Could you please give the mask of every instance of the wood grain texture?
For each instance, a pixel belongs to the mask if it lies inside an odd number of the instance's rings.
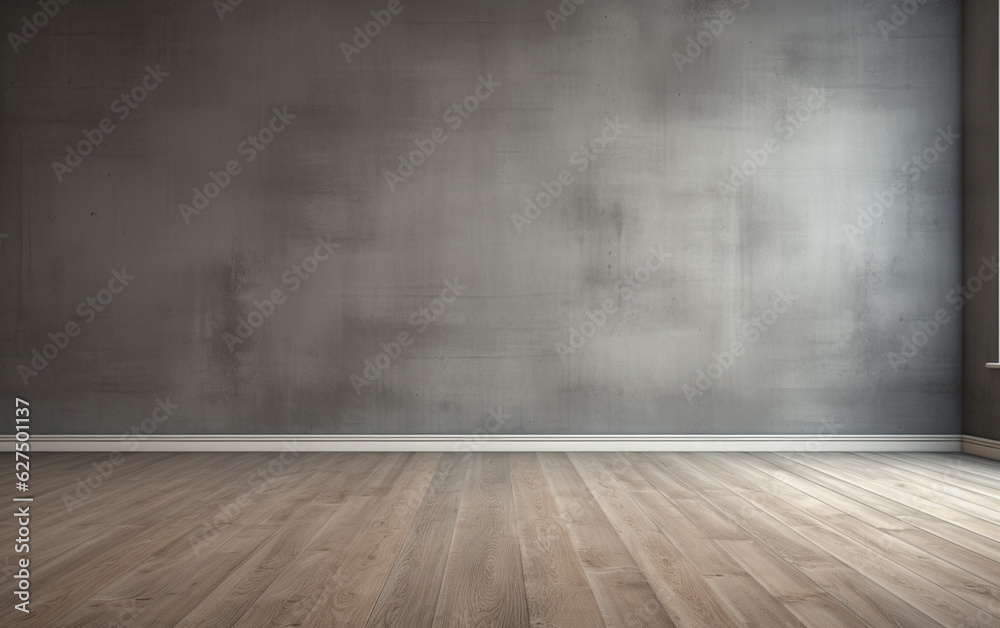
[[[565,454],[546,453],[538,455],[562,519],[568,522],[568,528],[575,552],[581,561],[606,626],[675,626],[674,622],[602,509],[569,459]]]
[[[513,502],[509,456],[505,454],[476,454],[470,464],[462,496],[456,526],[434,619],[434,625],[459,627],[470,626],[504,626],[515,628],[529,625],[528,611]]]
[[[993,557],[993,562],[1000,558],[997,554],[998,547],[994,540],[978,534],[907,505],[888,499],[857,484],[824,472],[809,465],[810,459],[773,454],[755,454],[756,457],[775,467],[784,477],[796,482],[809,482],[805,486],[810,490],[820,487],[830,490],[834,495],[831,499],[843,499],[854,508],[865,508],[883,513],[888,516],[888,523],[879,524],[884,530],[900,530],[909,525],[957,544],[983,557]],[[951,555],[952,560],[956,560],[956,555]]]
[[[601,464],[601,456],[594,454],[571,454],[571,459],[639,566],[648,577],[658,597],[679,625],[708,627],[739,624],[737,618],[720,600],[718,594],[709,587],[706,581],[638,505],[631,494],[615,479],[614,474]]]
[[[275,526],[276,532],[222,582],[197,606],[177,622],[176,626],[198,626],[211,625],[223,628],[233,625],[247,612],[258,597],[303,550],[328,519],[332,509],[329,504],[315,503],[313,499],[300,499],[284,505],[293,507],[278,508],[271,506],[256,524],[266,527]],[[317,477],[328,483],[330,476],[318,471],[308,475],[305,484]]]
[[[532,625],[557,626],[601,627],[605,625],[596,600],[585,575],[579,556],[574,550],[566,522],[560,515],[543,470],[536,455],[522,453],[512,455],[511,464],[515,508],[527,599]]]
[[[648,473],[653,470],[645,466],[648,459],[637,454],[625,455],[628,466],[612,465],[608,467],[620,481],[634,488],[629,492],[665,536],[671,541],[711,587],[743,626],[805,626],[781,601],[773,598],[759,581],[755,579],[713,538],[684,515],[683,511],[674,504],[669,494],[658,491],[635,467],[644,467]]]
[[[172,485],[170,490],[137,494],[124,510],[115,512],[114,519],[118,524],[111,532],[78,544],[39,565],[35,574],[51,582],[51,586],[68,591],[56,599],[44,600],[36,608],[36,621],[49,623],[70,611],[89,595],[122,574],[120,569],[136,565],[150,555],[175,542],[180,531],[186,529],[200,518],[211,517],[205,506],[195,506],[190,494],[180,489],[182,485]],[[214,464],[210,460],[200,459],[201,464],[194,464],[195,477],[187,479],[187,488],[195,494],[206,486],[232,479],[233,469],[213,477],[205,471]],[[53,533],[63,535],[72,534],[71,522],[60,518],[48,530]],[[99,521],[99,511],[94,510],[80,515],[83,522]],[[170,512],[172,517],[163,517],[164,512]]]
[[[103,459],[90,454],[41,454],[32,475],[40,490],[32,507],[32,614],[25,616],[6,604],[0,608],[0,625],[54,628],[201,626],[250,628],[288,626],[436,626],[557,627],[721,626],[870,627],[954,626],[996,628],[1000,621],[1000,463],[956,454],[811,454],[787,453],[529,454],[482,453],[297,454],[274,466],[275,453],[205,454],[132,454],[77,508],[66,510],[60,498]],[[13,554],[0,566],[6,598],[13,599]]]
[[[381,455],[366,455],[367,460],[376,462],[374,468],[365,465],[366,476],[345,476],[344,486],[349,486],[351,492],[346,495],[337,490],[325,491],[314,503],[327,505],[328,519],[298,557],[283,570],[279,577],[267,587],[234,626],[242,628],[265,626],[291,626],[300,625],[336,593],[337,571],[354,545],[353,540],[361,534],[380,507],[380,497],[388,495],[396,481],[402,477],[409,457],[404,454]],[[324,496],[333,498],[343,494],[343,500],[325,501]]]
[[[927,614],[945,623],[961,623],[962,618],[976,614],[988,608],[991,601],[1000,599],[1000,587],[965,571],[858,518],[838,510],[805,492],[776,483],[763,497],[753,491],[769,476],[739,463],[738,459],[713,454],[705,456],[703,464],[712,464],[711,471],[720,474],[733,474],[724,476],[755,504],[779,513],[790,508],[807,517],[804,526],[791,526],[803,536],[815,540],[818,544],[842,545],[841,559],[877,581],[883,582],[887,589],[905,592],[904,598],[919,600],[918,606]]]
[[[677,478],[698,491],[708,503],[735,521],[752,536],[773,552],[859,616],[863,625],[903,628],[910,626],[930,626],[938,624],[880,585],[848,566],[839,559],[840,548],[819,546],[782,522],[776,515],[758,507],[739,496],[724,482],[691,466],[691,462],[697,462],[697,456],[684,454],[670,455],[650,455]]]
[[[379,508],[352,542],[342,563],[333,577],[334,589],[323,604],[318,604],[302,624],[306,627],[349,626],[363,626],[369,617],[381,589],[384,584],[406,534],[416,514],[439,461],[440,454],[416,453],[408,460],[403,474],[379,500]]]
[[[432,625],[445,567],[456,523],[461,494],[470,455],[448,454],[442,457],[385,582],[367,623],[370,627],[399,626],[412,626],[416,628]]]

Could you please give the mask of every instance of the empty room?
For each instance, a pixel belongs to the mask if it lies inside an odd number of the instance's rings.
[[[1000,105],[997,0],[1,0],[0,23],[0,447],[0,625],[5,628],[522,627],[1000,628]]]

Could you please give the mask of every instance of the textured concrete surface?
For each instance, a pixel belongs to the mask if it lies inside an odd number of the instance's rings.
[[[964,275],[970,279],[978,275],[984,259],[998,254],[998,83],[998,4],[987,0],[967,0],[964,4],[964,83],[964,124],[969,134],[964,146],[964,250]],[[964,413],[963,434],[1000,440],[1000,371],[987,371],[984,363],[998,361],[998,279],[985,281],[982,290],[972,298],[963,312],[964,384]]]
[[[204,0],[105,2],[75,0],[2,52],[0,155],[0,274],[7,295],[0,305],[0,384],[5,399],[19,394],[33,402],[35,433],[119,433],[144,424],[157,433],[774,433],[957,433],[961,427],[961,321],[934,318],[961,277],[961,10],[955,1],[912,2],[905,12],[890,1],[695,0],[558,2],[245,0],[236,7]],[[18,33],[39,5],[4,1],[0,25]]]

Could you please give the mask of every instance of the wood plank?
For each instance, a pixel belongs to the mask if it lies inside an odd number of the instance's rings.
[[[652,587],[566,454],[545,453],[537,456],[553,496],[560,518],[566,522],[571,541],[592,589],[606,626],[675,626],[674,621],[663,606]]]
[[[965,481],[996,491],[1000,491],[1000,463],[992,463],[997,467],[994,469],[980,467],[978,463],[981,459],[979,457],[967,454],[961,454],[954,456],[946,454],[928,454],[902,453],[897,455],[913,464],[918,464],[951,475],[959,477]]]
[[[696,490],[713,506],[730,517],[763,545],[799,571],[805,574],[831,596],[845,605],[871,626],[903,628],[914,626],[938,625],[935,621],[869,578],[855,571],[837,558],[838,552],[821,547],[785,525],[770,514],[735,494],[721,483],[688,463],[698,456],[681,454],[649,454],[676,478]]]
[[[810,456],[807,465],[821,471],[915,510],[966,529],[982,536],[989,540],[1000,538],[1000,520],[989,520],[954,509],[936,499],[929,499],[901,490],[890,483],[884,483],[870,477],[865,473],[854,470],[845,462],[833,463],[833,459],[826,456]]]
[[[590,626],[601,628],[605,626],[601,613],[569,534],[566,521],[560,516],[543,470],[536,454],[511,454],[514,504],[521,547],[521,554],[530,621],[533,626],[571,626],[583,628]]]
[[[723,481],[738,495],[755,506],[766,510],[797,533],[837,556],[848,565],[881,585],[911,606],[944,625],[956,625],[965,621],[970,626],[986,627],[990,621],[976,618],[983,608],[958,595],[955,591],[976,597],[992,593],[989,583],[970,581],[971,576],[910,546],[899,547],[904,544],[876,530],[873,534],[886,544],[884,548],[863,534],[863,523],[850,516],[825,517],[827,523],[802,510],[797,504],[803,502],[811,505],[818,501],[798,491],[797,502],[785,501],[769,493],[758,491],[747,466],[734,470],[735,464],[725,456],[711,454],[688,460],[690,464]],[[977,590],[974,586],[964,587],[963,583],[983,585],[983,590]],[[912,571],[907,565],[916,566],[920,573]],[[922,571],[917,563],[924,565]]]
[[[409,528],[417,513],[441,457],[440,453],[415,453],[409,459],[403,476],[393,484],[392,489],[380,500],[380,505],[374,516],[354,539],[333,579],[336,589],[324,604],[318,604],[302,623],[303,627],[362,626],[367,622]]]
[[[529,625],[528,607],[524,584],[513,502],[509,458],[506,454],[484,453],[475,456],[470,466],[460,504],[456,528],[449,554],[433,625],[448,626],[506,626],[512,628]]]
[[[118,476],[123,482],[116,488],[108,487],[107,491],[97,491],[78,509],[70,512],[59,505],[58,509],[42,509],[37,524],[54,538],[66,536],[73,538],[72,529],[96,523],[106,523],[109,516],[116,517],[122,523],[129,523],[129,517],[140,517],[146,512],[152,512],[169,509],[172,513],[176,504],[184,504],[184,512],[192,510],[190,505],[195,501],[188,492],[198,488],[227,486],[233,479],[246,472],[254,462],[258,454],[245,453],[236,455],[228,455],[216,461],[210,456],[199,456],[170,464],[162,463],[161,468],[132,476]],[[42,543],[38,558],[40,564],[57,555],[52,553],[59,545]],[[178,476],[176,469],[170,469],[177,463],[184,464],[192,473]],[[137,486],[143,487],[143,491],[136,491]]]
[[[375,550],[359,546],[357,539],[375,519],[386,500],[395,504],[393,488],[404,476],[412,455],[398,453],[385,455],[373,455],[379,464],[364,481],[354,482],[354,492],[338,505],[318,499],[313,504],[330,508],[331,513],[323,525],[300,552],[256,598],[251,606],[233,625],[242,628],[272,626],[300,626],[337,592],[338,569],[351,550]],[[398,490],[408,492],[405,484],[401,483]]]
[[[945,559],[953,553],[961,554],[967,550],[957,546],[945,548],[942,558],[931,552],[919,543],[910,543],[889,532],[880,529],[868,523],[864,513],[853,514],[840,511],[838,515],[817,517],[815,521],[849,539],[872,553],[880,555],[919,576],[927,579],[963,599],[984,609],[988,608],[992,601],[1000,599],[1000,584],[957,566]],[[813,512],[815,503],[823,503],[809,492],[785,485],[774,494],[784,502],[804,512]],[[729,468],[744,476],[748,482],[757,483],[760,477],[770,477],[749,465],[745,465],[738,456],[727,456],[725,462]],[[976,565],[989,564],[972,553],[967,551],[966,559]],[[933,535],[925,534],[932,541]]]
[[[159,464],[137,464],[129,469],[119,469],[102,480],[92,467],[69,475],[58,476],[55,481],[59,488],[44,495],[33,494],[33,523],[44,533],[51,533],[50,538],[57,541],[64,541],[75,536],[65,534],[67,527],[85,526],[94,523],[107,523],[107,511],[117,512],[122,501],[121,496],[134,493],[136,485],[159,487],[168,478],[170,458],[159,458]],[[39,564],[57,554],[50,543],[39,543],[40,552],[37,557]],[[85,485],[89,472],[96,474],[90,480],[93,487]],[[4,511],[13,514],[12,502],[9,509],[5,506]],[[78,499],[76,495],[77,487],[83,499]],[[171,479],[176,479],[176,473]]]
[[[455,526],[463,482],[470,458],[470,455],[446,454],[441,459],[422,502],[367,622],[367,626],[412,626],[416,628],[432,625],[447,558]]]
[[[990,520],[1000,519],[1000,499],[969,490],[953,484],[930,479],[912,471],[900,469],[881,458],[852,453],[847,459],[848,467],[860,471],[877,470],[880,478],[898,488],[929,499],[937,500],[961,511]]]
[[[909,474],[915,474],[931,480],[938,484],[942,484],[947,486],[955,486],[1000,501],[1000,488],[996,488],[968,479],[968,474],[964,474],[961,469],[952,469],[924,462],[922,458],[907,457],[900,454],[887,453],[878,455],[879,460]],[[868,454],[863,456],[869,458]]]
[[[817,469],[809,464],[810,458],[787,457],[783,455],[766,453],[753,454],[766,462],[789,473],[793,477],[797,476],[838,493],[850,500],[884,513],[902,522],[949,540],[973,552],[978,553],[996,562],[1000,559],[1000,548],[994,540],[909,506],[889,499],[864,487]],[[897,524],[886,529],[900,529]]]
[[[246,612],[264,589],[274,582],[281,570],[298,556],[308,542],[331,516],[331,508],[324,504],[308,504],[294,521],[282,526],[271,526],[275,531],[265,542],[234,570],[191,610],[173,624],[179,627],[193,627],[208,626],[226,628],[236,623]]]
[[[248,557],[266,540],[245,532],[247,528],[278,530],[307,505],[332,486],[350,484],[353,492],[358,482],[372,472],[377,461],[375,456],[338,454],[331,456],[317,456],[298,471],[305,476],[305,481],[295,486],[284,483],[274,483],[255,497],[255,509],[242,509],[216,528],[212,546],[206,551],[193,552],[192,535],[203,531],[200,523],[180,533],[177,539],[91,596],[87,604],[71,613],[72,625],[78,627],[101,625],[101,617],[109,608],[126,609],[130,617],[142,610],[151,599],[161,594],[179,579],[189,575],[192,569],[203,569],[206,562],[218,560],[214,553],[234,538],[247,550]],[[192,606],[200,599],[188,594],[184,602]]]
[[[831,595],[804,572],[791,565],[755,539],[744,540],[720,540],[715,542],[722,547],[754,577],[769,594],[779,600],[808,626],[873,626],[848,607],[852,600],[847,599],[843,602]],[[868,612],[868,616],[874,616],[875,612]]]
[[[644,454],[625,454],[625,458],[676,507],[676,512],[664,513],[661,507],[657,508],[661,514],[670,514],[669,518],[657,523],[668,534],[671,529],[686,530],[688,541],[679,544],[683,551],[692,550],[687,555],[697,564],[716,572],[735,574],[742,579],[742,575],[734,570],[732,560],[742,566],[744,573],[752,576],[761,587],[807,625],[826,626],[869,625],[843,604],[832,598],[813,581],[769,550],[706,502],[695,492],[684,487]],[[720,559],[713,555],[695,557],[694,553],[704,546],[712,550],[716,548],[726,554],[724,566],[717,566]],[[767,558],[760,565],[749,563],[744,559],[752,549],[758,555]],[[739,599],[739,593],[731,590],[723,593],[723,597]],[[766,596],[760,589],[754,587],[753,599]],[[684,495],[684,499],[674,499],[670,495]],[[708,580],[712,586],[716,580]]]
[[[945,463],[950,464],[960,464],[971,473],[984,477],[991,480],[1000,480],[1000,461],[964,453],[936,453],[931,456],[936,460],[940,460]]]
[[[328,531],[331,521],[340,520],[341,511],[350,500],[340,505],[314,500],[306,507],[306,513],[285,524],[274,541],[266,545],[215,588],[201,603],[179,621],[177,625],[226,627],[236,625],[274,625],[260,621],[258,612],[269,616],[276,623],[282,620],[273,613],[300,612],[303,621],[316,608],[301,597],[283,596],[291,592],[285,587],[298,580],[300,565],[310,557],[310,548],[315,547],[316,538]],[[420,470],[423,464],[413,464],[418,457],[412,454],[385,456],[382,464],[373,471],[368,481],[358,487],[363,503],[374,509],[378,501],[374,496],[381,495],[387,499],[373,514],[385,517],[387,508],[396,508],[399,493],[408,497],[412,491],[411,483],[420,479],[407,476],[410,470]],[[371,546],[355,546],[343,548],[344,556],[360,550],[375,551]],[[355,518],[358,530],[373,524],[369,518]],[[306,603],[306,607],[292,605],[293,600]],[[320,584],[325,588],[330,582],[325,581]],[[358,513],[349,511],[348,516],[354,516]],[[288,577],[290,569],[295,576]]]
[[[720,540],[725,539],[744,540],[749,538],[748,534],[731,520],[715,509],[705,506],[702,496],[674,478],[646,455],[642,454],[628,454],[624,456],[633,467],[650,485],[654,487],[679,509],[683,511],[685,517],[708,539]]]
[[[73,464],[59,464],[55,463],[44,466],[37,465],[38,457],[44,454],[29,452],[31,469],[30,490],[28,494],[38,502],[62,506],[64,493],[68,498],[73,498],[77,485],[77,480],[83,482],[92,474],[94,484],[99,477],[102,485],[96,490],[107,490],[113,483],[114,477],[133,477],[161,468],[160,463],[172,459],[171,454],[145,454],[141,456],[134,456],[123,454],[118,466],[110,466],[115,471],[106,478],[102,477],[99,469],[107,474],[106,468],[101,463],[107,462],[110,454],[81,454]],[[15,508],[12,504],[4,503],[0,508],[0,516],[5,516]],[[9,468],[13,469],[15,460],[13,454],[9,454]],[[60,513],[60,508],[52,508],[51,513]]]
[[[749,575],[740,564],[701,530],[690,522],[673,502],[650,483],[630,462],[635,459],[641,465],[656,466],[643,456],[631,455],[619,458],[595,457],[625,487],[627,492],[659,529],[671,544],[675,546],[733,613],[741,626],[805,626],[780,600],[770,597],[763,586]],[[618,459],[624,461],[626,466],[615,464]]]
[[[679,625],[708,627],[740,624],[737,618],[673,544],[669,542],[656,525],[625,492],[614,476],[601,465],[598,457],[588,454],[571,454],[570,459],[591,491],[670,614]]]
[[[107,514],[122,523],[112,528],[112,536],[102,535],[101,540],[90,539],[86,544],[78,545],[41,564],[35,571],[35,577],[45,580],[50,591],[59,593],[42,601],[35,606],[33,618],[48,625],[83,603],[87,597],[111,581],[123,571],[131,568],[175,539],[181,529],[191,525],[197,518],[197,513],[185,509],[190,503],[190,497],[178,491],[162,496],[160,508],[132,511],[132,504],[124,504],[125,512],[112,512]],[[188,485],[196,490],[200,486],[220,482],[218,477],[205,476],[196,481],[189,481]],[[54,528],[64,534],[72,534],[61,521]],[[163,511],[177,513],[174,519],[165,519],[159,514]]]
[[[1000,562],[948,539],[948,535],[963,537],[972,533],[947,523],[942,525],[936,534],[856,500],[860,492],[857,488],[840,493],[821,483],[786,470],[756,455],[745,455],[734,458],[779,481],[817,498],[860,520],[899,539],[903,540],[990,582],[1000,582]],[[907,510],[901,507],[894,512],[906,514]],[[984,549],[989,547],[988,543],[983,543]]]

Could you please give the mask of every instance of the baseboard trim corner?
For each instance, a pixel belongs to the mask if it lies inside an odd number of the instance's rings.
[[[1000,461],[1000,441],[966,435],[962,436],[962,452],[987,458]]]

